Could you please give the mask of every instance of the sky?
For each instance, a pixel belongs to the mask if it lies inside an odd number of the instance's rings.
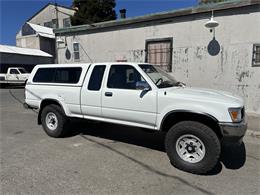
[[[9,45],[15,45],[15,38],[16,34],[20,29],[21,27],[26,21],[28,19],[43,7],[49,2],[53,3],[56,1],[54,0],[0,0],[0,44]],[[127,9],[127,17],[141,16],[144,15],[159,12],[166,11],[188,7],[191,7],[197,5],[198,0],[116,0],[116,11],[119,17],[119,10],[124,8]],[[73,0],[56,0],[59,5],[71,6]]]

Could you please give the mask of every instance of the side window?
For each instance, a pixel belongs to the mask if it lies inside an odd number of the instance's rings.
[[[82,69],[80,67],[77,67],[73,68],[57,68],[55,74],[55,83],[68,83],[73,84],[78,83],[81,73]]]
[[[71,26],[70,18],[64,18],[63,21],[63,28],[67,28]]]
[[[50,22],[44,22],[44,26],[47,27],[52,28],[52,21],[48,21]]]
[[[80,59],[79,44],[80,43],[74,42],[73,45],[74,61],[79,61]]]
[[[96,65],[93,70],[90,78],[88,86],[88,90],[92,90],[96,91],[100,90],[101,86],[104,73],[106,66],[104,65]]]
[[[58,28],[58,20],[56,19],[52,19],[52,28]]]
[[[11,69],[10,72],[10,74],[19,74],[19,72],[15,69]]]
[[[253,66],[260,66],[260,44],[254,44],[253,47],[253,61],[252,59],[253,63]]]
[[[145,81],[139,72],[133,67],[129,65],[112,65],[110,69],[107,86],[109,88],[126,89],[130,89],[134,90],[138,89],[138,82],[145,82]]]
[[[49,83],[54,81],[53,80],[55,72],[56,69],[54,68],[39,68],[36,73],[33,79],[33,82],[45,82]]]

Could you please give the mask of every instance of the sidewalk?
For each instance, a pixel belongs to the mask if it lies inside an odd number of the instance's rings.
[[[260,131],[256,131],[248,129],[246,133],[246,136],[255,137],[253,138],[258,138],[260,141]]]
[[[248,119],[248,129],[250,129],[260,133],[260,116],[259,114],[251,113],[247,113]]]

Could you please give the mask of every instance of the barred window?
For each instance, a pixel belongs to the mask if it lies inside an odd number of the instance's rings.
[[[168,72],[171,72],[172,68],[172,38],[168,38],[164,39],[146,40],[146,62],[151,64],[158,65],[164,70]]]
[[[260,44],[254,44],[253,47],[253,57],[252,62],[253,66],[260,66]]]

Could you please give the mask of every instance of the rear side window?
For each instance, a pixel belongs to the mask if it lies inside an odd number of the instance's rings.
[[[104,73],[106,66],[104,65],[96,65],[93,70],[90,78],[88,86],[88,90],[92,90],[96,91],[100,90],[101,86]]]
[[[50,83],[53,82],[54,75],[55,71],[55,68],[39,68],[36,73],[33,79],[33,82],[46,82]]]
[[[57,68],[55,74],[55,82],[58,83],[71,83],[73,84],[78,83],[81,73],[82,69],[80,68]]]
[[[74,84],[78,83],[81,73],[82,69],[79,67],[72,67],[70,68],[39,68],[36,73],[33,79],[33,82],[37,82],[58,83],[63,83]]]

